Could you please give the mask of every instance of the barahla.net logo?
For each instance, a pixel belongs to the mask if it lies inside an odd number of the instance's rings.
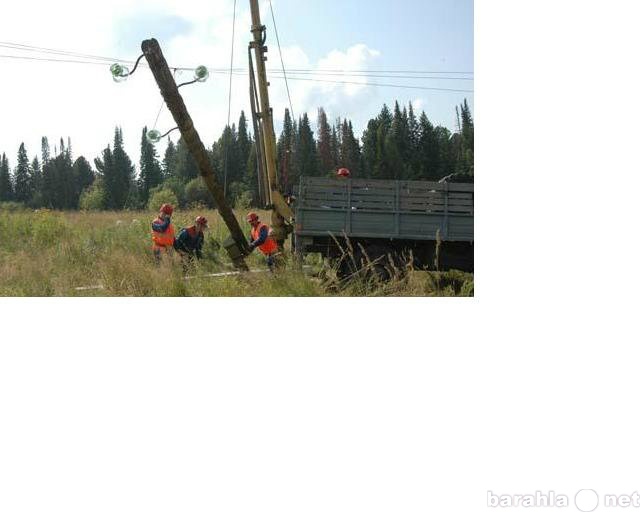
[[[495,509],[516,508],[526,508],[533,509],[554,508],[565,509],[573,505],[579,512],[592,512],[599,510],[622,508],[631,508],[640,509],[640,495],[637,491],[630,494],[607,494],[599,495],[594,489],[581,489],[573,495],[564,494],[553,491],[543,492],[539,491],[529,494],[497,494],[492,491],[487,492],[487,507]]]

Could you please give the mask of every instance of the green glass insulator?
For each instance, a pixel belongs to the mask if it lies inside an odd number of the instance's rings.
[[[154,129],[147,132],[147,138],[150,142],[154,144],[160,141],[162,137],[162,135],[159,131]]]
[[[115,82],[120,82],[125,81],[128,77],[130,73],[128,67],[117,63],[115,63],[110,66],[110,70],[112,75],[112,77]]]
[[[209,76],[209,72],[206,66],[199,66],[195,69],[194,78],[199,82],[203,82],[207,80]]]

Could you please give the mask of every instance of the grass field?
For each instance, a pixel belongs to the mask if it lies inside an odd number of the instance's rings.
[[[277,274],[262,272],[212,278],[206,275],[233,271],[225,250],[219,248],[223,239],[229,234],[216,211],[177,211],[172,219],[177,230],[192,223],[197,215],[203,214],[209,219],[210,229],[206,232],[204,258],[185,275],[178,257],[165,257],[160,267],[155,264],[151,253],[150,223],[154,216],[151,212],[100,212],[0,211],[0,296],[468,296],[473,295],[473,275],[452,271],[444,273],[411,271],[403,278],[384,283],[361,280],[337,287],[331,267],[315,255],[308,256],[303,269],[296,270],[292,264]],[[251,270],[266,270],[266,265],[257,250],[247,260]],[[235,212],[244,216],[245,212]]]

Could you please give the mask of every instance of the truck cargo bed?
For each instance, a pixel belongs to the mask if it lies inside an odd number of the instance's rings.
[[[428,182],[424,181],[403,181],[301,177],[296,205],[296,219],[295,234],[299,237],[312,237],[332,235],[359,238],[380,238],[392,240],[436,240],[438,230],[442,241],[459,242],[473,242],[474,231],[473,210],[473,184]]]

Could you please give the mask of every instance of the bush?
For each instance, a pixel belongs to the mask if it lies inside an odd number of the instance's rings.
[[[175,177],[171,177],[166,179],[163,184],[155,188],[150,191],[150,196],[156,191],[162,189],[168,189],[172,191],[175,195],[177,199],[177,205],[184,208],[186,204],[185,199],[185,185],[183,181],[179,178]]]
[[[235,208],[241,210],[246,210],[250,209],[253,199],[253,195],[251,191],[247,190],[239,195],[236,199],[235,204]]]
[[[201,203],[213,208],[214,204],[213,198],[202,178],[199,177],[188,182],[185,188],[185,202],[188,204]]]
[[[13,212],[22,211],[26,209],[25,205],[23,203],[8,201],[4,201],[6,202],[0,202],[0,211]]]
[[[160,188],[162,189],[153,189],[155,190],[150,196],[147,206],[149,210],[154,211],[158,211],[162,205],[166,203],[171,204],[175,206],[178,204],[178,200],[176,196],[172,190],[166,189]]]
[[[82,210],[86,210],[95,211],[104,209],[105,205],[105,194],[103,188],[96,184],[94,184],[82,192],[79,199],[79,208]]]

